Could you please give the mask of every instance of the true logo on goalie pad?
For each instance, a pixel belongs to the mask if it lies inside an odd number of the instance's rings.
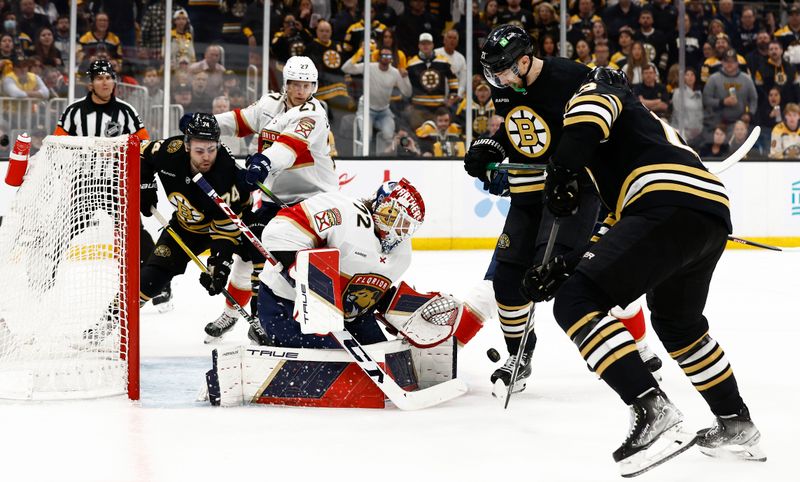
[[[353,277],[344,289],[343,300],[344,315],[346,319],[352,319],[364,313],[378,302],[383,295],[391,287],[391,281],[387,278],[383,276],[375,274],[361,274]]]
[[[342,217],[340,212],[337,208],[333,208],[327,210],[315,213],[313,217],[316,225],[317,231],[320,233],[334,226],[342,224]]]

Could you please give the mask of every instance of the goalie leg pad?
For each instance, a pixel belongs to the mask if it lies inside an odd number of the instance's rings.
[[[258,301],[258,310],[259,322],[268,336],[270,345],[281,347],[337,349],[341,347],[332,336],[307,335],[302,333],[299,324],[293,319],[292,314],[295,308],[293,302],[279,297],[272,292],[263,282],[260,286]]]
[[[224,406],[237,406],[243,404],[259,404],[324,407],[359,408],[385,408],[385,395],[358,366],[344,350],[328,350],[263,347],[239,347],[219,354],[215,367],[209,373],[215,372],[219,378],[219,405]],[[412,357],[408,346],[398,341],[375,344],[365,348],[371,356],[386,368],[388,374],[402,387],[408,390],[418,387],[412,364]],[[214,385],[209,383],[209,400],[214,404]]]
[[[452,336],[451,338],[431,348],[423,348],[413,347],[412,350],[414,365],[417,375],[418,384],[421,390],[456,378],[457,374],[457,351],[458,347]]]

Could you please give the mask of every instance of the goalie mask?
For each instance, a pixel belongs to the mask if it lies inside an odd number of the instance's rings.
[[[399,181],[389,181],[382,184],[376,193],[372,203],[372,217],[375,224],[376,235],[379,237],[383,253],[388,253],[395,247],[414,234],[424,220],[425,208],[422,197],[415,187],[404,178]]]
[[[314,84],[312,95],[317,92],[318,86],[318,71],[312,60],[308,57],[304,56],[293,56],[288,59],[283,70],[283,92],[286,93],[287,82],[291,80],[300,81],[313,82]]]

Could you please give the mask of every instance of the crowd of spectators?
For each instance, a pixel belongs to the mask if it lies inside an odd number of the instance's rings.
[[[800,149],[800,76],[800,6],[781,2],[735,3],[731,0],[686,0],[686,17],[679,19],[676,4],[669,0],[568,0],[568,12],[560,12],[558,0],[475,0],[467,13],[467,0],[373,0],[369,63],[364,61],[364,4],[358,0],[274,0],[270,8],[270,88],[279,91],[281,66],[292,55],[308,55],[320,70],[318,98],[326,103],[340,154],[353,154],[350,139],[360,140],[360,121],[364,115],[363,84],[364,63],[371,64],[370,111],[374,155],[457,156],[464,151],[466,129],[476,137],[490,134],[503,121],[495,116],[488,85],[482,79],[478,62],[467,63],[465,42],[471,42],[476,56],[489,31],[498,24],[514,23],[529,31],[539,57],[565,56],[590,66],[606,66],[625,70],[634,91],[648,108],[680,131],[686,140],[703,154],[717,156],[738,145],[756,125],[762,127],[762,136],[754,152],[778,158],[796,157]],[[121,82],[145,87],[151,105],[163,104],[164,68],[171,69],[170,100],[188,112],[222,110],[246,106],[245,74],[249,66],[262,70],[263,0],[174,0],[172,12],[166,12],[164,0],[82,0],[78,4],[77,32],[70,33],[69,0],[0,0],[0,96],[46,100],[67,95],[70,35],[78,41],[78,73],[94,58],[107,58],[115,65]],[[473,84],[472,125],[466,126],[466,84]],[[165,18],[171,18],[173,29],[168,60],[163,43]],[[679,88],[678,48],[685,48],[685,88]],[[560,16],[567,16],[567,44],[559,45]],[[466,16],[473,14],[473,37],[466,38]],[[686,43],[679,46],[678,21],[685,25]],[[237,151],[247,151],[247,141],[235,145]]]

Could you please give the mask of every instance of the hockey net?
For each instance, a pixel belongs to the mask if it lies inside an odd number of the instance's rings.
[[[37,400],[87,398],[126,394],[133,400],[139,397],[138,363],[139,195],[139,139],[134,136],[99,138],[49,136],[43,142],[42,148],[30,161],[28,171],[0,225],[0,345],[0,398]]]

